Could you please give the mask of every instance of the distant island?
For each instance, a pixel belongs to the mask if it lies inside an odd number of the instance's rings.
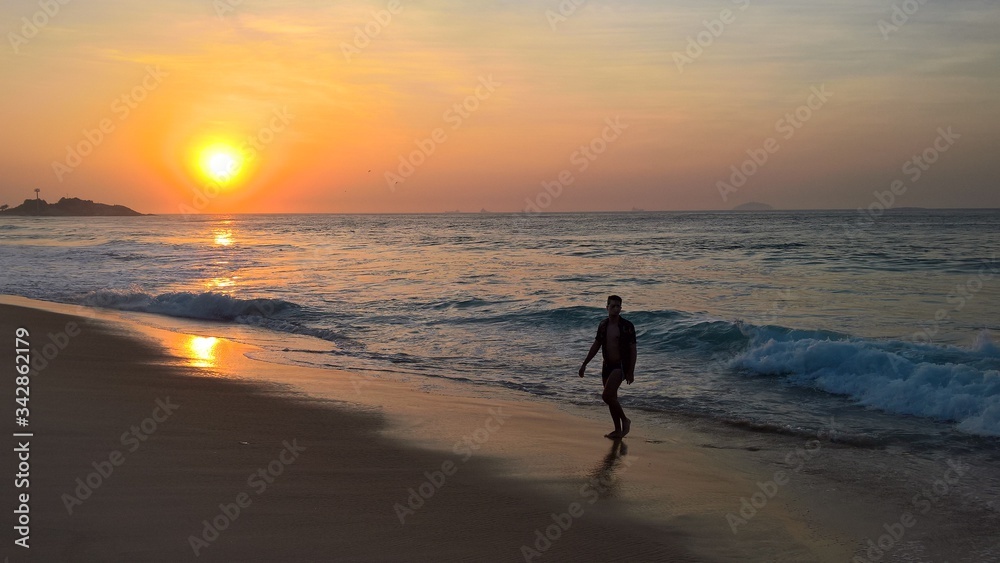
[[[744,204],[737,206],[732,209],[735,211],[770,211],[775,209],[772,206],[765,203],[755,202],[749,202]]]
[[[61,198],[56,204],[50,204],[43,199],[26,199],[23,204],[13,208],[0,207],[0,215],[29,216],[54,216],[59,217],[82,216],[141,216],[146,215],[121,205],[110,205],[77,198]]]
[[[920,207],[914,207],[890,207],[884,210],[887,212],[900,212],[904,213],[915,212],[920,212],[931,211],[931,209]]]

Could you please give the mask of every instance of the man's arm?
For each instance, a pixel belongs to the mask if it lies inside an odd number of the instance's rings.
[[[601,343],[595,340],[591,347],[587,356],[580,368],[579,373],[579,377],[584,377],[585,369],[587,364],[594,358],[601,347]]]
[[[630,365],[627,374],[625,374],[625,378],[628,384],[631,384],[634,380],[634,371],[636,363],[637,355],[637,348],[634,342],[631,344]]]

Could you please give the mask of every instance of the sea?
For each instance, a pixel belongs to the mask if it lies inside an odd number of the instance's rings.
[[[0,293],[50,301],[209,321],[217,335],[256,340],[260,360],[431,380],[446,378],[481,386],[510,388],[554,403],[599,405],[600,354],[588,367],[589,381],[576,376],[612,293],[623,297],[623,315],[637,326],[638,356],[634,384],[622,391],[626,407],[764,433],[827,437],[862,447],[894,447],[952,455],[968,451],[1000,462],[1000,210],[910,210],[867,215],[854,211],[685,212],[375,215],[326,214],[149,216],[122,218],[58,218],[0,217]]]

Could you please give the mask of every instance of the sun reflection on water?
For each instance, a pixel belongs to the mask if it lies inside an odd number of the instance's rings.
[[[214,232],[214,241],[215,245],[222,246],[231,246],[233,243],[233,235],[232,231],[228,229],[224,230],[221,229]]]
[[[231,288],[236,286],[238,276],[233,276],[231,277],[217,277],[207,281],[205,285],[208,290],[223,289]]]

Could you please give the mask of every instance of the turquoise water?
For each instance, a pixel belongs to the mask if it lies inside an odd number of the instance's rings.
[[[297,351],[270,341],[267,359],[372,373],[390,371],[431,378],[445,377],[514,388],[559,402],[596,404],[600,358],[590,366],[591,380],[581,382],[575,375],[604,313],[605,297],[613,292],[625,298],[623,315],[637,325],[639,357],[635,384],[625,390],[627,406],[738,425],[762,431],[811,434],[835,416],[845,441],[860,444],[905,443],[913,447],[995,448],[1000,429],[1000,350],[995,343],[1000,320],[1000,212],[951,210],[890,213],[857,227],[857,212],[360,215],[260,215],[64,219],[0,218],[0,292],[41,299],[212,320],[224,337],[227,326],[254,325],[278,335],[292,333],[314,336],[318,345]]]

